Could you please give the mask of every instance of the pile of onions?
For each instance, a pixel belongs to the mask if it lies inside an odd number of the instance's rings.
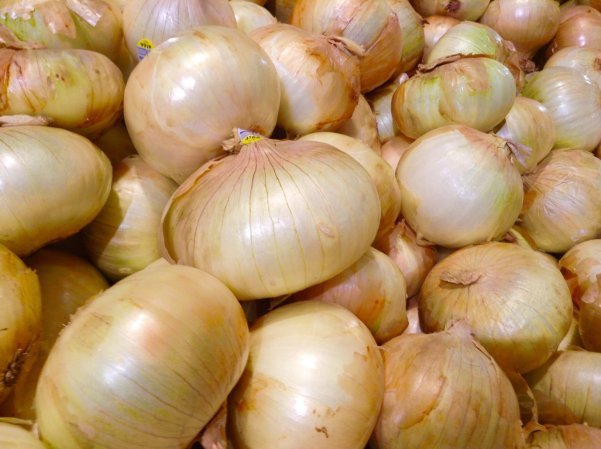
[[[238,384],[228,399],[228,428],[234,447],[253,449],[277,448],[282,449],[294,449],[299,447],[299,442],[311,449],[363,449],[376,423],[384,392],[384,368],[377,344],[364,324],[349,311],[338,305],[315,301],[302,301],[278,308],[259,319],[251,329],[249,362]]]
[[[601,429],[579,424],[561,426],[547,426],[538,428],[530,433],[527,440],[527,449],[596,449],[601,447]]]
[[[361,92],[368,92],[385,83],[394,73],[400,63],[403,49],[402,44],[402,35],[397,16],[386,0],[297,0],[292,19],[292,24],[312,32],[329,36],[337,36],[349,39],[364,48],[365,52],[360,62],[361,78]]]
[[[46,446],[31,432],[27,431],[19,426],[0,422],[0,446],[4,449],[46,449]]]
[[[247,0],[234,0],[229,2],[234,13],[238,29],[248,34],[254,30],[263,26],[277,23],[277,20],[268,10],[257,4]]]
[[[592,49],[601,50],[601,12],[588,6],[574,6],[562,12],[558,29],[547,50],[547,57],[561,49],[572,46],[586,47]]]
[[[240,31],[223,27],[205,26],[183,34],[166,42],[141,61],[130,76],[125,91],[125,119],[130,136],[138,152],[152,168],[180,183],[205,162],[222,153],[221,143],[230,136],[234,127],[243,127],[268,136],[275,129],[280,103],[280,83],[277,72],[268,55],[249,37]]]
[[[178,186],[175,182],[154,170],[138,156],[134,155],[124,159],[114,167],[111,191],[103,208],[90,224],[84,230],[84,242],[88,255],[95,265],[111,280],[118,280],[144,268],[160,257],[158,234],[162,212],[169,199]]]
[[[398,336],[382,346],[385,372],[385,393],[383,406],[372,439],[372,447],[376,449],[409,448],[413,449],[452,448],[470,449],[523,448],[523,442],[518,401],[508,378],[481,345],[474,341],[467,328],[455,326],[448,331],[431,334],[413,334]]]
[[[351,117],[355,109],[360,91],[360,75],[358,59],[341,43],[287,24],[275,24],[260,28],[250,35],[263,49],[273,61],[279,76],[281,91],[281,100],[277,123],[290,136],[300,136],[321,130],[333,130]]]
[[[399,136],[394,136],[382,145],[382,156],[389,164],[395,171],[402,156],[408,149],[414,140],[406,137],[401,134],[397,135]]]
[[[93,141],[107,156],[113,166],[120,162],[121,160],[130,155],[136,154],[136,150],[132,143],[124,123],[121,119],[99,137]]]
[[[310,141],[278,141],[264,139],[241,145],[238,152],[206,164],[177,189],[166,207],[162,222],[163,254],[181,264],[193,265],[218,277],[242,300],[268,298],[292,293],[324,281],[336,275],[354,263],[367,251],[375,237],[380,223],[380,209],[378,193],[370,175],[355,159],[327,144]]]
[[[423,18],[413,8],[408,0],[387,0],[390,6],[397,16],[401,30],[402,52],[401,60],[395,74],[398,75],[411,71],[420,62],[425,44]]]
[[[422,59],[426,59],[428,56],[431,50],[445,33],[454,26],[461,22],[453,17],[438,15],[432,15],[424,19],[424,32],[425,44]]]
[[[523,201],[523,187],[519,171],[512,162],[510,149],[505,141],[493,135],[483,133],[465,126],[446,126],[434,130],[413,142],[401,159],[395,173],[401,188],[402,204],[401,208],[403,217],[420,238],[442,246],[454,248],[501,238],[518,218]]]
[[[399,129],[394,122],[392,115],[392,98],[399,85],[408,80],[408,75],[402,75],[393,81],[375,90],[368,95],[367,99],[375,115],[378,133],[381,142],[384,143],[400,133]]]
[[[249,333],[244,314],[235,296],[218,279],[191,267],[170,265],[162,260],[112,286],[79,311],[58,338],[43,368],[37,387],[35,405],[41,437],[50,447],[65,448],[99,446],[129,449],[144,447],[186,447],[217,411],[237,381],[247,361]],[[69,365],[69,376],[65,375],[64,367]]]
[[[563,253],[576,244],[597,237],[601,234],[601,164],[601,160],[590,153],[576,150],[570,151],[562,151],[554,150],[532,172],[524,177],[524,203],[520,218],[521,225],[532,238],[539,249],[547,252]]]
[[[425,17],[434,15],[449,16],[459,20],[470,21],[474,21],[481,17],[489,5],[490,0],[411,0],[412,5],[416,9],[418,13]]]
[[[584,74],[593,81],[601,88],[601,49],[598,50],[585,47],[577,47],[567,47],[560,50],[555,53],[546,61],[544,68],[555,67],[568,67]]]
[[[455,321],[465,321],[471,328],[475,336],[503,369],[520,373],[527,372],[542,365],[554,353],[571,325],[573,309],[569,290],[556,264],[541,253],[508,243],[493,242],[461,249],[453,253],[437,264],[426,277],[420,293],[419,302],[420,320],[425,332],[442,331]]]
[[[108,197],[112,178],[112,167],[107,157],[87,139],[66,130],[36,126],[0,128],[0,166],[11,169],[2,174],[0,209],[0,227],[2,231],[0,242],[20,256],[29,254],[51,242],[74,234],[92,221],[102,208]]]
[[[382,152],[376,121],[376,117],[365,97],[361,94],[352,116],[339,127],[336,132],[356,138],[369,146],[372,150],[378,154]]]

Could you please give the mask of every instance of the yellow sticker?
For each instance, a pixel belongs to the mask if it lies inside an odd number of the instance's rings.
[[[154,44],[149,39],[146,38],[140,39],[137,44],[137,52],[138,60],[140,61],[154,48]]]
[[[241,129],[238,129],[238,133],[240,138],[240,142],[245,145],[248,144],[259,141],[264,139],[264,137],[259,134],[253,133],[253,132]]]

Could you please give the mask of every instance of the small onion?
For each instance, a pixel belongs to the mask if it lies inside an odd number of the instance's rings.
[[[389,164],[395,171],[398,166],[400,160],[403,155],[408,149],[414,140],[406,137],[401,134],[393,137],[387,141],[382,146],[382,156]]]
[[[481,17],[487,8],[490,0],[411,0],[412,5],[416,9],[418,13],[425,17],[435,15],[450,16],[459,20],[474,21]]]
[[[601,50],[597,50],[585,47],[574,47],[566,47],[553,54],[545,63],[545,68],[554,67],[568,67],[573,69],[582,73],[593,81],[601,88]]]
[[[461,22],[453,17],[438,15],[432,15],[424,19],[424,29],[425,45],[422,59],[425,60],[428,56],[431,50],[445,33],[450,29]]]
[[[205,26],[171,39],[152,52],[140,62],[129,78],[125,91],[125,119],[130,136],[138,152],[151,167],[180,183],[205,162],[221,154],[221,143],[231,135],[233,127],[243,127],[268,136],[275,129],[280,101],[280,89],[277,71],[266,53],[249,37],[240,31],[223,27]]]
[[[294,8],[298,0],[271,0],[270,3],[275,16],[280,23],[291,23],[291,20]]]
[[[572,46],[585,47],[597,50],[601,50],[601,12],[587,6],[575,6],[563,12],[558,29],[553,39],[547,49],[546,55],[549,57],[560,49]]]
[[[458,250],[440,262],[431,270],[422,286],[419,299],[420,318],[424,331],[431,332],[443,330],[455,321],[466,320],[477,338],[503,369],[520,373],[527,372],[542,365],[554,353],[570,326],[573,310],[569,290],[557,266],[541,253],[507,243],[493,242]]]
[[[593,291],[597,284],[599,276],[601,276],[601,239],[595,239],[582,242],[574,246],[561,257],[559,264],[562,273],[570,289],[573,301],[576,305],[581,306],[583,297]]]
[[[32,432],[29,432],[19,426],[0,422],[0,446],[3,449],[48,449]]]
[[[93,141],[107,156],[111,162],[114,166],[127,156],[136,154],[136,150],[130,138],[124,123],[122,121],[118,121],[98,138]]]
[[[364,95],[360,95],[352,117],[339,126],[336,132],[353,137],[361,141],[367,145],[379,155],[382,151],[376,123],[376,117]]]
[[[601,161],[590,153],[576,150],[570,151],[556,151],[551,152],[532,172],[524,177],[524,203],[520,218],[520,224],[532,238],[540,250],[556,253],[563,253],[578,243],[601,236],[601,165]]]
[[[579,424],[572,424],[563,426],[547,426],[543,428],[538,428],[529,434],[527,441],[527,449],[598,449],[601,445],[601,429]]]
[[[398,75],[411,71],[420,62],[425,44],[423,18],[413,8],[408,0],[387,0],[390,6],[397,16],[402,36],[401,40],[403,45],[401,60],[395,74]]]
[[[381,142],[384,143],[395,136],[401,134],[393,119],[392,112],[392,98],[398,87],[401,84],[409,79],[407,75],[402,76],[387,84],[371,92],[367,97],[367,99],[375,115],[378,133]]]
[[[515,222],[522,206],[523,188],[520,173],[511,160],[510,150],[506,142],[498,137],[480,132],[465,126],[446,126],[432,131],[413,142],[401,160],[395,173],[401,188],[401,195],[403,199],[401,211],[408,224],[416,231],[419,239],[424,238],[433,243],[452,248],[458,248],[471,244],[500,239]]]
[[[238,29],[248,34],[254,30],[263,26],[277,23],[277,20],[268,10],[257,4],[247,0],[234,0],[229,3],[233,10],[235,16]]]
[[[384,372],[382,358],[372,335],[361,321],[343,307],[318,301],[302,301],[278,308],[259,319],[251,329],[249,362],[238,384],[228,399],[229,410],[229,431],[234,447],[249,449],[295,449],[301,446],[313,449],[363,449],[375,425],[384,394]]]

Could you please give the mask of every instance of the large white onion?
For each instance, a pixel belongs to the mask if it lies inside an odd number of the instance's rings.
[[[45,445],[32,433],[18,426],[0,422],[0,446],[4,449],[47,449]]]
[[[280,90],[277,72],[267,54],[251,39],[240,31],[224,27],[208,26],[183,34],[164,43],[140,62],[129,78],[125,91],[125,118],[130,136],[138,152],[151,167],[180,183],[202,164],[222,153],[221,143],[230,136],[234,127],[243,127],[268,136],[275,127],[280,103]]]
[[[487,8],[490,0],[410,0],[413,6],[423,17],[436,15],[449,16],[461,20],[470,21],[474,21],[481,17]]]
[[[527,442],[527,449],[596,449],[601,447],[601,429],[586,425],[576,424],[561,426],[547,426],[536,429],[529,434]]]
[[[460,23],[461,22],[453,17],[438,15],[432,15],[424,18],[424,30],[425,44],[422,59],[426,59],[431,50],[444,34],[452,27]]]
[[[542,365],[555,351],[570,327],[573,309],[569,290],[556,264],[541,253],[508,243],[493,242],[461,249],[453,253],[440,262],[431,270],[422,286],[419,299],[420,322],[426,332],[442,331],[455,321],[466,321],[477,338],[503,369],[520,373],[527,372]]]
[[[425,44],[423,18],[413,8],[408,0],[387,0],[390,6],[397,16],[402,36],[402,53],[401,60],[395,74],[398,75],[408,72],[415,68],[421,59]]]
[[[352,116],[339,127],[336,132],[353,137],[361,141],[367,145],[379,155],[382,151],[376,123],[376,117],[364,95],[360,95],[355,109]]]
[[[243,31],[247,34],[260,27],[277,23],[277,20],[269,11],[258,4],[247,0],[234,0],[229,3],[233,10],[235,16],[238,29]]]
[[[568,67],[584,74],[593,81],[601,88],[601,49],[593,49],[585,47],[580,47],[572,46],[563,48],[552,55],[546,62],[544,67],[546,68],[558,66],[563,67]]]

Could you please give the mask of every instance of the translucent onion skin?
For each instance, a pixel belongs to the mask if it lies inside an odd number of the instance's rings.
[[[223,27],[206,26],[185,33],[162,44],[141,61],[131,75],[126,86],[124,104],[125,119],[130,136],[138,152],[151,167],[181,184],[195,170],[208,160],[222,154],[222,142],[231,136],[233,127],[241,127],[269,136],[276,124],[280,102],[280,91],[278,74],[268,55],[249,37],[240,31]]]
[[[563,48],[552,55],[545,63],[545,68],[554,67],[569,67],[584,74],[593,81],[601,88],[601,50],[597,50],[585,47],[577,47],[573,46]]]
[[[432,15],[424,18],[424,29],[425,45],[422,58],[424,60],[427,58],[431,50],[443,35],[452,27],[460,23],[461,22],[453,17],[439,15]]]
[[[317,300],[341,305],[355,314],[369,329],[378,344],[382,344],[394,337],[400,335],[408,325],[406,310],[406,286],[403,274],[392,259],[385,254],[371,247],[355,264],[336,276],[322,283],[292,295],[290,299],[294,301],[305,300]]]
[[[360,92],[359,60],[342,46],[335,45],[326,38],[287,24],[276,24],[260,28],[250,35],[265,51],[274,63],[279,76],[281,91],[281,99],[278,117],[278,125],[285,130],[290,137],[300,136],[322,130],[334,130],[353,115]]]
[[[555,124],[556,130],[556,139],[554,148],[576,149],[588,151],[593,151],[601,140],[601,129],[598,125],[601,121],[601,89],[589,79],[575,70],[565,67],[549,67],[531,75],[523,89],[521,95],[537,100],[547,108]]]
[[[5,171],[2,175],[0,210],[1,243],[20,256],[25,256],[53,241],[67,237],[77,232],[94,219],[108,198],[112,177],[112,169],[109,159],[86,138],[62,129],[33,126],[0,128],[0,162]]]
[[[83,231],[85,247],[91,260],[110,280],[115,281],[139,271],[161,257],[160,252],[158,234],[162,214],[165,206],[178,186],[175,182],[159,173],[143,161],[138,155],[126,158],[114,167],[111,191],[103,208],[90,224]]]
[[[400,160],[414,140],[406,137],[401,134],[399,136],[395,136],[387,141],[382,146],[382,156],[389,164],[395,171],[398,166]]]
[[[524,177],[524,203],[520,218],[521,225],[532,238],[539,249],[550,253],[562,253],[579,243],[601,236],[601,167],[601,161],[589,152],[579,151],[562,151],[554,150],[536,168],[533,172]]]
[[[431,70],[419,73],[400,85],[392,99],[392,116],[402,134],[415,139],[432,130],[446,125],[463,124],[484,132],[490,131],[502,121],[512,107],[516,94],[516,86],[514,78],[508,68],[494,59],[480,57],[469,57],[440,65]]]
[[[0,422],[0,446],[4,449],[47,449],[45,445],[32,433],[16,425],[9,424]]]
[[[394,73],[397,68],[402,56],[402,35],[397,16],[390,7],[387,0],[298,0],[295,6],[291,23],[296,26],[318,34],[324,34],[328,36],[339,36],[353,41],[364,48],[365,53],[360,62],[361,78],[361,93],[368,92],[385,83]]]
[[[570,326],[573,310],[569,290],[556,264],[539,252],[526,249],[509,243],[493,242],[458,250],[437,264],[428,274],[420,292],[419,303],[420,320],[425,332],[441,331],[455,321],[466,321],[477,339],[495,359],[504,370],[522,373],[530,371],[542,365],[554,353]]]
[[[425,17],[434,15],[449,16],[462,21],[474,21],[479,19],[488,7],[490,0],[411,0],[411,3],[418,13]]]
[[[239,378],[248,358],[249,332],[243,310],[233,294],[217,279],[195,268],[170,265],[163,261],[130,276],[111,287],[78,312],[56,342],[43,369],[37,388],[35,405],[41,437],[51,448],[70,449],[98,446],[131,449],[150,447],[161,449],[186,447],[217,411]],[[68,377],[63,374],[65,366],[70,366]]]
[[[132,155],[136,154],[136,150],[130,138],[125,125],[123,121],[118,121],[98,138],[93,141],[107,156],[110,160],[113,166],[120,162],[126,157]]]
[[[595,449],[601,446],[601,429],[579,424],[573,424],[564,426],[547,426],[530,433],[527,442],[527,449]]]
[[[377,449],[434,449],[451,448],[474,449],[522,449],[524,445],[521,427],[518,402],[510,382],[501,369],[483,347],[472,338],[467,329],[452,328],[448,331],[431,334],[412,334],[396,337],[382,346],[385,371],[385,393],[383,406],[372,439],[372,448]]]
[[[523,187],[519,171],[512,162],[510,150],[505,141],[498,137],[480,132],[465,126],[445,126],[432,131],[413,142],[400,161],[395,174],[401,188],[401,213],[411,228],[417,232],[418,238],[450,248],[460,248],[464,246],[499,239],[506,233],[518,218],[523,200]]]
[[[384,394],[384,368],[379,350],[371,334],[362,322],[342,306],[316,301],[302,301],[278,308],[259,319],[251,329],[249,362],[238,384],[228,399],[228,428],[234,447],[250,449],[276,448],[281,449],[299,448],[299,442],[313,449],[343,448],[348,449],[363,449],[375,425]]]
[[[402,35],[401,39],[403,44],[401,60],[394,75],[399,75],[410,71],[415,68],[421,59],[425,43],[423,19],[413,8],[408,0],[387,0],[390,6],[397,16]]]
[[[233,10],[236,20],[238,29],[239,29],[248,34],[256,29],[260,27],[277,23],[277,19],[266,9],[256,3],[246,0],[234,0],[229,3]]]
[[[585,295],[592,293],[593,289],[597,286],[598,278],[601,274],[601,239],[594,239],[585,241],[574,246],[559,259],[559,265],[562,273],[570,289],[574,303],[579,306],[582,305],[582,300]]]
[[[327,280],[355,263],[369,248],[376,235],[380,220],[380,209],[378,193],[369,174],[355,159],[329,145],[310,141],[276,141],[264,139],[243,146],[238,153],[206,164],[178,188],[167,205],[162,220],[163,254],[182,264],[197,266],[221,279],[241,300],[269,298],[292,293]]]
[[[562,14],[557,32],[547,49],[546,55],[549,57],[560,49],[572,46],[576,46],[589,48],[597,50],[601,50],[601,12],[586,6],[575,6]]]
[[[367,145],[378,154],[381,154],[382,150],[376,122],[376,117],[364,95],[360,95],[355,109],[352,116],[339,127],[336,132],[353,137],[361,141]]]
[[[121,115],[124,87],[123,76],[119,68],[104,55],[88,50],[50,50],[42,49],[22,50],[0,49],[0,115],[21,115],[44,116],[50,119],[53,126],[67,129],[92,138],[97,137],[112,126]]]

